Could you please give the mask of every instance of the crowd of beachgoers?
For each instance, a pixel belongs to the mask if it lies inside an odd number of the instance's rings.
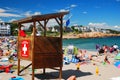
[[[93,74],[94,74],[94,69],[92,72],[92,69],[96,67],[96,66],[100,68],[98,69],[101,70],[99,73],[95,72],[98,74],[102,74],[100,75],[102,76],[96,77],[93,75],[92,76],[90,75],[89,77],[94,78],[89,80],[95,80],[97,78],[97,80],[105,80],[109,78],[110,76],[110,78],[116,76],[118,76],[118,72],[120,75],[120,71],[114,67],[112,66],[115,66],[111,63],[115,62],[113,61],[115,56],[119,53],[119,46],[116,44],[112,45],[114,46],[109,46],[105,45],[101,46],[97,44],[96,43],[95,49],[96,47],[96,51],[92,52],[88,51],[89,50],[80,49],[73,45],[69,45],[65,47],[63,51],[64,55],[63,62],[64,66],[63,67],[63,78],[67,79],[70,76],[66,76],[64,72],[64,71],[68,70],[69,71],[72,69],[73,69],[73,71],[77,69],[78,70],[77,73],[75,75],[75,76],[78,80],[81,79],[88,80],[88,78],[87,76],[81,77],[81,75],[82,73],[79,72],[84,71],[89,71]],[[17,62],[17,37],[15,36],[9,36],[5,37],[0,37],[0,62],[3,61],[7,60],[7,61],[11,58]],[[18,73],[13,74],[9,74],[9,76],[5,78],[4,75],[6,73],[1,73],[2,78],[0,78],[1,79],[6,80],[13,76],[17,74]],[[109,64],[109,68],[108,66],[107,69],[107,71],[102,71],[102,69],[107,68],[103,66],[100,65],[106,65],[104,64]],[[109,74],[110,70],[114,71],[112,72],[114,73],[106,76],[103,75],[103,74],[108,72]],[[27,77],[29,76],[21,76],[26,80],[31,79],[31,76]],[[22,63],[24,63],[24,65],[28,63],[27,61],[22,60]],[[66,74],[72,75],[72,72],[69,72]],[[82,64],[90,64],[86,66]],[[110,54],[114,55],[113,57],[109,55],[112,55]],[[34,80],[38,80],[40,79],[36,79]],[[78,73],[79,73],[81,74],[77,74]],[[1,63],[0,65],[2,65]],[[116,66],[116,64],[114,65]],[[70,80],[69,78],[68,80]],[[81,66],[82,65],[84,66]],[[51,73],[51,70],[50,71]]]
[[[101,46],[98,44],[97,43],[95,47],[97,52],[95,52],[97,53],[93,55],[88,53],[87,50],[83,50],[76,47],[77,46],[71,45],[71,44],[67,46],[64,50],[64,58],[65,56],[64,60],[66,64],[72,61],[73,62],[83,62],[87,60],[93,60],[93,57],[97,57],[101,55],[102,55],[106,56],[104,57],[104,61],[109,63],[108,59],[108,55],[109,57],[111,53],[112,54],[117,55],[119,52],[119,48],[117,44],[115,42],[115,44],[111,46],[103,45]],[[72,55],[72,57],[71,58],[68,56]]]
[[[2,58],[2,56],[6,56],[6,58],[10,59],[11,58],[13,59],[17,59],[17,44],[16,46],[17,41],[17,37],[15,36],[9,36],[5,37],[0,37],[0,58]],[[76,60],[79,62],[83,61],[87,59],[92,60],[92,57],[95,56],[88,53],[87,54],[87,50],[82,50],[77,48],[76,46],[72,45],[68,45],[64,50],[64,55],[65,59],[68,55],[72,54],[72,58],[78,59]],[[109,46],[105,45],[101,46],[98,44],[97,43],[95,47],[97,51],[96,54],[96,56],[104,54],[102,55],[106,55],[105,58],[107,58],[109,52],[110,53],[118,54],[119,50],[119,48],[117,44],[115,44],[111,46]]]
[[[17,56],[17,44],[16,46],[17,42],[17,37],[15,36],[8,36],[6,37],[0,37],[0,58],[2,58],[2,56],[6,56],[6,58],[14,57],[15,59]]]

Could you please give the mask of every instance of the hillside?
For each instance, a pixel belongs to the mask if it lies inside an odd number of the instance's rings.
[[[63,35],[63,38],[92,38],[101,37],[105,37],[116,36],[120,36],[120,34],[113,34],[109,33],[109,34],[98,32],[84,32],[86,33],[81,33],[77,34],[73,33],[70,33]]]

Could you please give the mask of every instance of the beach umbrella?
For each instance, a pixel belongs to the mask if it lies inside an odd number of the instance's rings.
[[[64,55],[67,55],[68,48],[65,48],[64,51]]]
[[[78,49],[75,45],[74,47],[73,54],[76,55],[78,54]]]
[[[115,57],[116,60],[120,60],[120,53],[118,53]]]
[[[120,68],[120,61],[118,61],[113,64],[118,68]]]

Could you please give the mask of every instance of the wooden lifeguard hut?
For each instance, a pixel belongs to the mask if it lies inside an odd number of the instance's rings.
[[[63,59],[62,44],[62,40],[63,24],[63,19],[64,15],[68,14],[70,12],[58,12],[60,13],[56,13],[41,15],[37,15],[29,17],[19,20],[13,22],[13,23],[17,23],[19,27],[18,34],[18,74],[19,76],[21,72],[30,66],[32,66],[32,80],[34,80],[34,69],[44,68],[43,69],[43,73],[45,73],[45,68],[50,68],[54,69],[59,70],[59,79],[63,78],[62,77],[62,73]],[[58,24],[59,24],[60,28],[60,36],[58,37],[52,37],[46,36],[46,26],[48,22],[51,19],[55,19]],[[23,37],[24,36],[20,36],[20,32],[22,24],[26,24],[24,23],[33,23],[33,28],[32,35]],[[42,36],[36,36],[36,26],[37,22],[44,30],[44,35]],[[22,60],[20,59],[25,60],[31,61],[31,64],[30,64],[24,68],[25,69],[20,70],[20,61]]]

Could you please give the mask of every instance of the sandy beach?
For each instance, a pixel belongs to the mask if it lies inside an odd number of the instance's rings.
[[[76,78],[76,80],[120,80],[120,69],[115,66],[114,65],[114,60],[115,62],[114,57],[116,55],[112,54],[108,57],[108,58],[110,62],[110,64],[104,64],[103,65],[104,55],[96,57],[93,57],[94,60],[88,61],[87,63],[80,65],[80,69],[78,71],[76,68],[76,63],[72,63],[65,65],[67,64],[63,64],[62,75],[62,80],[66,80],[71,76],[75,76]],[[51,69],[47,68],[46,70],[46,74],[43,75],[42,72],[43,74],[43,70],[41,69],[36,69],[35,72],[35,80],[58,80],[58,78],[59,72],[56,70]],[[16,76],[17,76],[17,69],[12,73],[0,72],[0,80],[9,80],[11,77]],[[24,78],[24,80],[32,80],[31,73],[31,69],[29,68],[22,72],[20,77]],[[21,60],[21,66],[25,66],[29,64],[31,62],[29,61]],[[97,52],[86,51],[90,54],[96,55]],[[98,75],[96,75],[96,66],[98,67],[99,71]],[[9,64],[9,62],[0,62],[0,64]],[[14,64],[18,65],[17,64],[17,62],[16,60]],[[97,61],[94,61],[95,60]]]

